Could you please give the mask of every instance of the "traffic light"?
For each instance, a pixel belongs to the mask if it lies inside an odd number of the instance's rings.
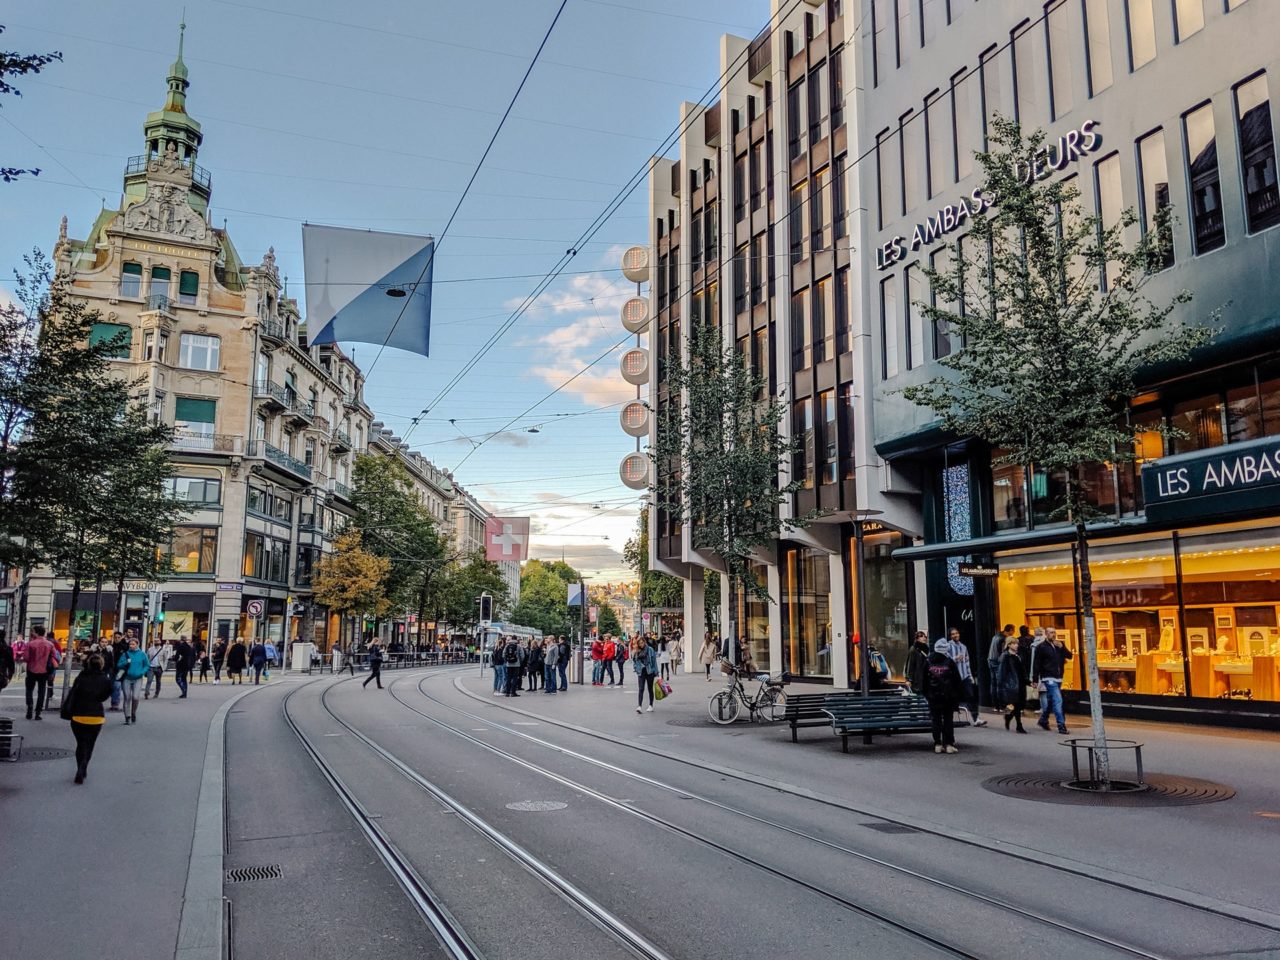
[[[167,604],[171,595],[167,592],[158,592],[159,601],[156,616],[157,622],[163,622],[165,618]]]
[[[480,607],[480,620],[487,623],[493,621],[493,600],[492,596],[486,593],[481,595],[479,599]]]

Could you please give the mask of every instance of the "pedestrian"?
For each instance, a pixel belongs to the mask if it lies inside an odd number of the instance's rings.
[[[985,726],[987,721],[978,714],[979,691],[972,674],[968,645],[962,641],[959,629],[952,626],[947,633],[948,655],[955,664],[960,675],[963,692],[961,708],[967,712],[971,726]]]
[[[175,681],[180,691],[180,698],[187,698],[190,673],[195,663],[195,651],[185,635],[179,639],[174,649]]]
[[[571,654],[572,648],[567,635],[561,635],[559,639],[559,646],[560,650],[558,659],[557,668],[559,679],[559,692],[567,692],[567,672]]]
[[[1005,652],[1010,639],[1014,640],[1016,646],[1015,630],[1013,624],[1006,624],[1002,631],[993,635],[989,647],[987,659],[988,677],[989,705],[997,711],[1001,711],[1005,705],[1002,695],[998,674],[1000,662]]]
[[[617,651],[617,640],[610,634],[605,634],[602,655],[602,661],[604,672],[608,678],[607,687],[615,687],[614,664]],[[625,678],[620,673],[617,679],[619,686],[623,683]]]
[[[198,680],[202,684],[207,684],[209,681],[209,675],[211,664],[211,657],[207,646],[202,642],[198,642],[196,646],[197,661],[199,665],[200,671]]]
[[[368,662],[371,674],[362,682],[362,689],[367,687],[368,683],[372,681],[376,682],[377,689],[383,689],[381,682],[381,670],[383,659],[383,652],[380,642],[375,638],[371,643],[368,649]]]
[[[622,688],[625,684],[625,665],[629,656],[629,643],[625,635],[615,639],[614,665],[616,669],[617,679],[616,689]]]
[[[554,695],[557,691],[557,671],[560,655],[560,647],[555,637],[544,641],[543,651],[544,679],[543,689],[545,694]]]
[[[542,645],[536,641],[530,639],[527,651],[528,666],[526,671],[528,679],[528,691],[533,692],[539,689],[545,673],[545,658]]]
[[[509,697],[519,697],[526,656],[525,652],[515,637],[510,637],[504,650],[504,661],[506,668],[506,682],[504,694]]]
[[[603,686],[603,669],[604,645],[600,638],[596,636],[593,640],[590,647],[592,664],[592,686]]]
[[[279,654],[274,642],[269,639],[264,643],[264,649],[266,660],[266,665],[264,669],[264,678],[269,680],[270,673],[270,669],[275,668],[279,660]]]
[[[668,638],[660,637],[657,642],[657,659],[660,675],[663,679],[670,680],[670,671],[671,657]]]
[[[922,630],[915,633],[911,649],[909,650],[904,670],[911,691],[918,695],[924,695],[930,650],[926,633]]]
[[[718,643],[714,633],[709,633],[702,644],[699,655],[699,662],[704,666],[707,683],[711,681],[710,672],[718,651]]]
[[[948,640],[940,638],[934,645],[933,653],[928,657],[924,685],[924,693],[930,707],[932,732],[935,753],[958,753],[954,737],[954,714],[961,699],[966,694],[958,667],[948,654],[950,647]]]
[[[263,673],[267,668],[267,652],[266,645],[260,641],[256,641],[250,649],[248,654],[249,664],[252,668],[254,673],[254,685],[259,685]]]
[[[124,636],[117,632],[112,645],[112,654],[107,663],[108,671],[112,679],[113,687],[110,711],[114,712],[119,711],[122,693],[122,673],[114,667],[128,649],[129,638],[133,636],[131,628]]]
[[[647,637],[642,635],[636,639],[631,654],[632,665],[638,681],[638,698],[636,712],[641,714],[646,689],[648,693],[649,705],[646,712],[653,712],[654,694],[654,684],[658,669],[656,649],[650,644]]]
[[[1025,706],[1028,677],[1026,669],[1018,655],[1018,641],[1009,627],[1004,649],[997,666],[997,696],[994,702],[1007,708],[1004,719],[1006,730],[1010,729],[1011,723],[1016,720],[1016,732],[1022,734],[1026,733],[1022,720],[1022,713]]]
[[[1069,734],[1065,721],[1061,688],[1065,665],[1073,656],[1072,652],[1057,635],[1055,627],[1045,629],[1045,639],[1034,648],[1031,676],[1042,692],[1042,706],[1037,724],[1044,730],[1049,730],[1048,715],[1052,712],[1057,722],[1058,734]]]
[[[15,676],[19,676],[25,674],[26,670],[26,655],[27,641],[20,633],[15,639],[13,645],[13,649],[15,661]]]
[[[166,643],[153,641],[146,651],[150,666],[144,690],[144,699],[149,699],[153,682],[156,689],[156,696],[159,697],[164,669],[171,657],[171,647]]]
[[[1035,639],[1026,625],[1019,626],[1018,643],[1018,655],[1022,660],[1028,676],[1030,676],[1031,652]]]
[[[85,667],[77,676],[61,709],[61,715],[69,721],[75,742],[76,773],[74,779],[75,784],[83,784],[96,741],[105,722],[104,702],[110,699],[112,692],[112,681],[104,671],[104,662],[100,653],[94,653],[88,657]]]
[[[145,651],[141,649],[138,639],[131,636],[126,650],[116,665],[117,669],[121,674],[124,718],[125,724],[136,724],[137,714],[138,687],[151,673],[151,662]]]
[[[6,639],[0,635],[0,690],[4,689],[12,680],[16,671],[16,664],[13,651]]]
[[[226,665],[229,683],[243,684],[243,675],[247,665],[247,649],[243,637],[238,636],[227,652],[226,659]]]
[[[61,659],[60,653],[56,645],[47,639],[45,627],[37,625],[31,629],[31,638],[25,646],[26,674],[25,678],[26,720],[40,720],[46,701],[52,699],[52,682]]]
[[[494,643],[490,656],[491,662],[494,672],[493,688],[495,696],[506,695],[506,664],[505,660],[506,644],[505,638],[499,637]]]
[[[224,638],[220,637],[213,643],[209,658],[214,672],[214,684],[220,684],[221,675],[228,651],[228,641]]]
[[[669,649],[671,668],[671,672],[673,675],[678,673],[678,668],[683,663],[684,655],[683,636],[678,630],[674,635],[669,645]]]

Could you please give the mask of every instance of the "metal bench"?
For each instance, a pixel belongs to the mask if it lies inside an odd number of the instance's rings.
[[[836,734],[842,738],[842,751],[848,753],[848,739],[851,734],[862,733],[864,745],[872,743],[872,736],[877,733],[891,734],[896,732],[909,733],[932,732],[930,708],[925,698],[917,695],[903,696],[899,695],[862,697],[858,696],[838,695],[827,697],[822,712]]]
[[[861,694],[855,691],[836,693],[798,694],[787,692],[783,720],[790,725],[792,742],[798,742],[798,731],[799,727],[824,726],[830,724],[830,717],[825,713],[825,706],[828,701],[838,702],[847,698],[862,699]]]

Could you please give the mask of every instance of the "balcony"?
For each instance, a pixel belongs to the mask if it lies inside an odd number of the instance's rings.
[[[146,312],[161,312],[171,316],[175,316],[175,302],[165,294],[153,292],[147,297]]]
[[[286,325],[277,318],[266,318],[259,321],[259,330],[264,346],[283,345],[286,341]]]
[[[215,434],[203,434],[190,431],[180,430],[175,432],[170,448],[178,451],[216,454],[223,455],[240,455],[243,451],[243,440],[239,436]]]
[[[330,443],[330,448],[332,453],[341,453],[349,451],[353,449],[353,442],[350,436],[344,431],[339,429],[332,432]]]
[[[352,492],[349,486],[336,480],[330,480],[329,485],[329,490],[331,494],[349,503],[352,499]]]
[[[261,380],[254,383],[254,398],[263,402],[263,407],[274,410],[284,410],[289,408],[289,395],[284,387],[269,381]]]
[[[343,405],[346,409],[353,410],[359,407],[360,401],[356,393],[345,393],[343,396]]]
[[[314,413],[314,405],[309,401],[301,399],[298,395],[290,390],[285,389],[285,403],[286,417],[298,426],[304,426],[309,424]]]
[[[766,27],[752,42],[749,49],[748,66],[748,78],[753,84],[762,85],[768,79],[768,75],[771,68],[772,36],[770,27]]]
[[[310,482],[312,477],[311,467],[282,450],[262,441],[255,441],[251,448],[251,456],[261,457],[269,463],[289,475]]]
[[[195,163],[189,161],[182,164],[190,170],[193,183],[211,191],[211,176],[208,170]],[[158,158],[150,158],[145,155],[138,155],[128,159],[125,172],[126,175],[142,173],[147,172],[148,159],[160,159]]]
[[[328,418],[322,415],[314,414],[311,419],[309,429],[318,432],[327,437],[331,430],[331,424]]]

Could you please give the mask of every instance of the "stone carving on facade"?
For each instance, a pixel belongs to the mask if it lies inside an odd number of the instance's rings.
[[[171,141],[167,144],[163,155],[149,158],[146,167],[148,181],[153,180],[187,186],[191,184],[193,177],[193,166],[183,162],[178,153],[177,146]]]
[[[148,181],[146,199],[127,208],[123,220],[125,228],[137,232],[157,234],[208,243],[211,239],[211,230],[200,214],[191,207],[187,199],[187,190],[177,185]]]
[[[68,236],[68,218],[64,215],[61,219],[58,239],[53,250],[53,256],[55,260],[60,259],[68,250],[70,246]]]

